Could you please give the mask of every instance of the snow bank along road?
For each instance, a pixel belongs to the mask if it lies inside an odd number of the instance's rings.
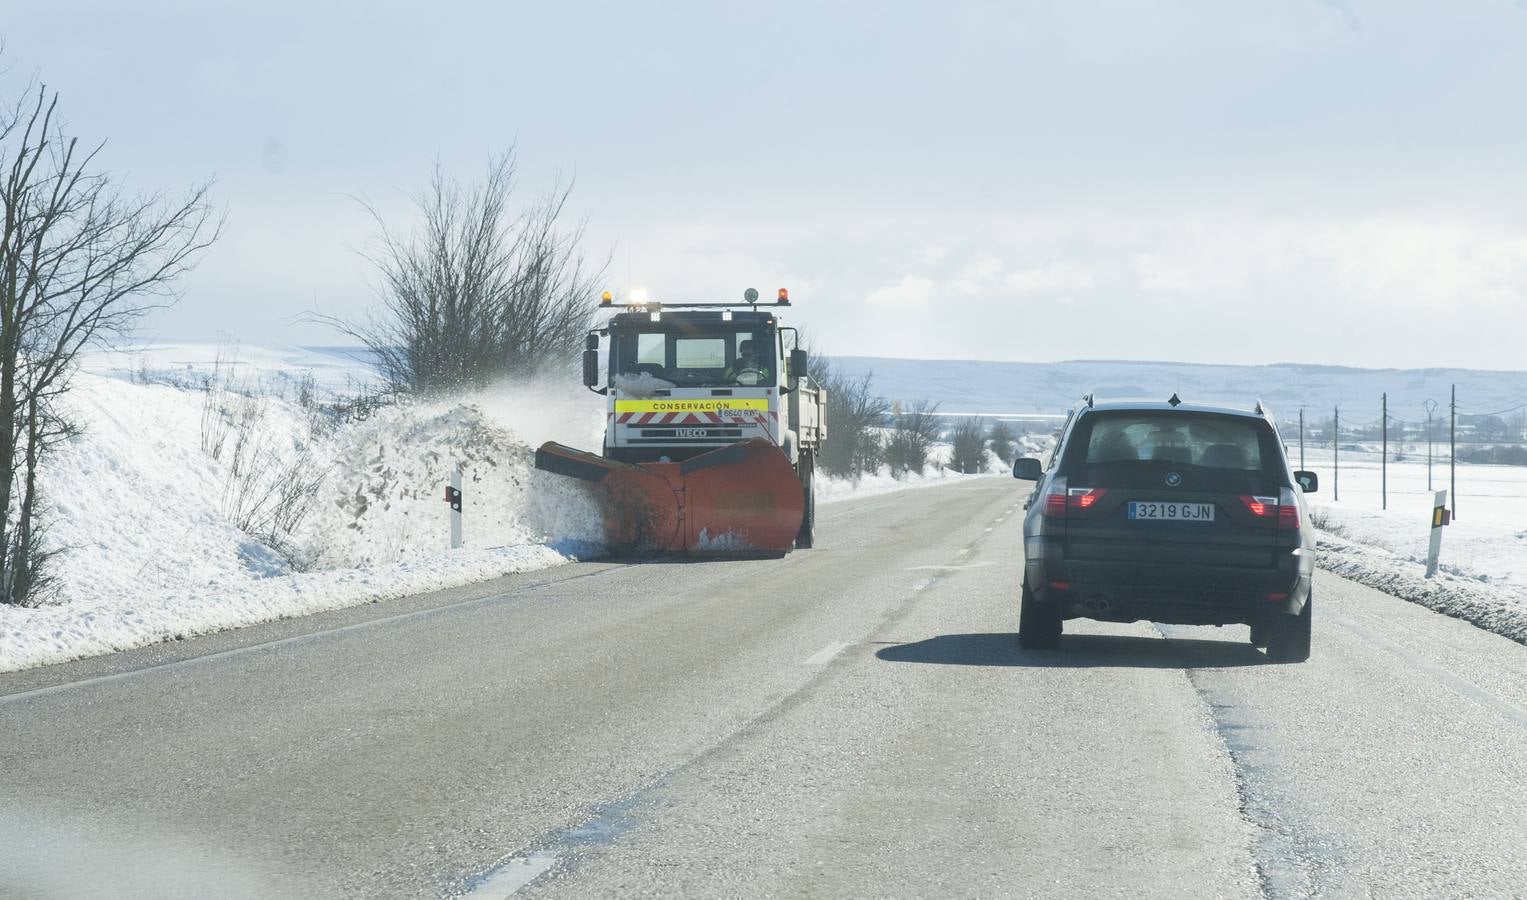
[[[986,478],[942,488],[851,500],[823,510],[820,549],[770,561],[571,565],[468,589],[344,610],[0,677],[0,893],[120,896],[520,895],[525,896],[732,895],[1504,895],[1527,886],[1527,647],[1321,572],[1313,662],[1271,666],[1245,642],[1245,631],[1072,623],[1059,653],[1021,652],[1014,641],[1023,484]]]

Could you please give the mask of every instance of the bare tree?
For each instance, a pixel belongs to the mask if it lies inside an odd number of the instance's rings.
[[[0,110],[0,197],[4,218],[0,239],[0,603],[21,604],[35,597],[46,580],[39,524],[38,466],[44,455],[76,430],[58,403],[68,389],[78,353],[87,346],[123,336],[150,310],[174,302],[173,285],[221,232],[208,201],[208,185],[196,186],[179,199],[157,194],[128,196],[109,175],[94,169],[102,144],[82,147],[77,137],[66,135],[57,111],[58,95],[39,85],[27,90],[20,104]]]
[[[993,453],[1006,465],[1011,466],[1017,457],[1016,440],[1016,435],[1011,425],[1004,420],[999,419],[992,426],[988,435],[989,446]]]
[[[820,459],[823,469],[834,476],[857,478],[863,474],[876,472],[884,462],[885,446],[882,432],[890,410],[890,403],[874,393],[871,372],[854,378],[824,360],[815,365],[812,375],[828,392],[827,416],[830,438],[823,446]]]
[[[379,230],[379,249],[368,257],[378,270],[381,307],[362,323],[323,316],[317,318],[358,339],[370,350],[381,375],[394,391],[432,393],[485,386],[499,377],[527,374],[551,365],[570,365],[597,311],[593,298],[605,265],[590,265],[581,253],[582,226],[566,227],[563,220],[571,187],[560,187],[516,214],[511,208],[515,185],[515,158],[512,150],[491,158],[481,183],[468,190],[448,177],[437,163],[429,188],[415,199],[421,222],[405,233],[389,227],[378,210],[368,206]]]
[[[925,470],[929,453],[941,430],[937,414],[938,404],[923,400],[905,408],[899,408],[892,418],[891,431],[886,440],[885,454],[892,476],[897,478],[908,472],[921,475]]]
[[[976,474],[986,471],[987,462],[985,454],[987,437],[984,424],[978,417],[962,417],[949,436],[952,444],[950,468],[965,474]]]

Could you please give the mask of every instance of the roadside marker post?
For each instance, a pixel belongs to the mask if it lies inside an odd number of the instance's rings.
[[[463,476],[461,470],[454,470],[450,477],[450,485],[446,487],[445,498],[450,507],[450,549],[458,549],[463,546],[462,529],[462,510],[463,506],[462,487]]]
[[[1440,543],[1443,528],[1451,523],[1451,516],[1447,506],[1448,490],[1440,490],[1435,492],[1435,496],[1431,522],[1430,540],[1427,560],[1426,577],[1430,578],[1434,576],[1438,567],[1440,552]]]

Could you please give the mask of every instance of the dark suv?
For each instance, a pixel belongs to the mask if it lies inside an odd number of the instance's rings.
[[[1183,403],[1175,395],[1167,402],[1094,402],[1090,396],[1070,412],[1047,468],[1037,459],[1018,460],[1014,477],[1037,482],[1024,522],[1025,564],[1019,641],[1025,648],[1050,649],[1058,645],[1064,619],[1081,617],[1114,622],[1148,621],[1199,625],[1250,624],[1251,641],[1275,661],[1298,662],[1309,659],[1315,541],[1303,495],[1318,488],[1315,473],[1292,471],[1272,417],[1258,403],[1254,411]]]

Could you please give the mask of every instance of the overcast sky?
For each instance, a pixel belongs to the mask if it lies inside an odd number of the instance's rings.
[[[526,198],[571,175],[591,254],[613,253],[608,285],[677,297],[728,297],[787,285],[822,347],[841,354],[1041,361],[1075,357],[1527,369],[1527,0],[1270,0],[1266,2],[716,3],[381,3],[268,0],[241,10],[206,2],[9,3],[0,18],[6,95],[13,97],[34,74],[58,90],[73,133],[110,139],[102,159],[132,187],[173,190],[213,176],[228,230],[184,284],[184,300],[151,322],[151,336],[308,345],[340,342],[338,335],[295,320],[305,311],[356,315],[374,301],[362,250],[373,232],[357,196],[403,225],[434,159],[468,180],[493,152],[517,143]]]

